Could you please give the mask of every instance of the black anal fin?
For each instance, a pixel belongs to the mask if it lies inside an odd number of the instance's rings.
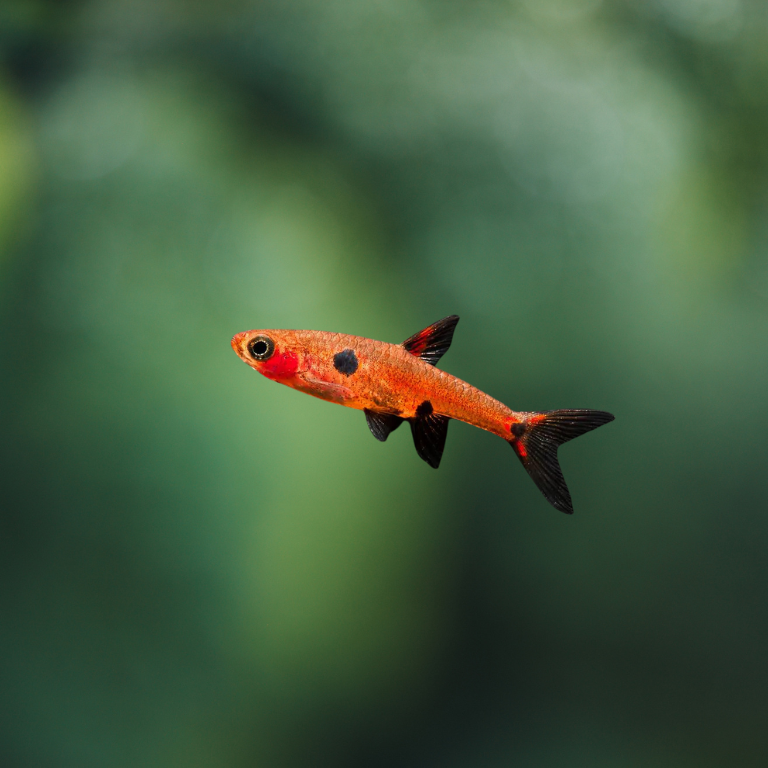
[[[364,409],[367,423],[374,437],[382,442],[386,441],[390,433],[399,427],[403,420],[402,418],[392,414],[380,413],[368,409]]]
[[[412,354],[435,366],[442,356],[450,346],[456,325],[459,320],[458,316],[452,315],[433,324],[403,342],[403,347]]]
[[[417,415],[410,421],[415,447],[419,456],[433,468],[438,468],[441,460],[446,440],[449,417],[433,413],[431,405],[428,401],[417,408]]]

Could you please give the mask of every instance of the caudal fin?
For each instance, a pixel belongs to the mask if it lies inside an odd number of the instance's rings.
[[[614,416],[607,412],[592,410],[557,410],[548,412],[531,414],[526,420],[511,425],[512,436],[508,441],[515,451],[531,477],[547,499],[554,507],[568,514],[573,514],[571,497],[557,459],[557,450],[560,445],[613,420]]]

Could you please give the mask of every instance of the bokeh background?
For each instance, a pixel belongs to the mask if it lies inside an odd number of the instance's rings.
[[[768,495],[766,491],[768,344],[768,5],[762,0],[222,0],[214,4],[168,0],[4,0],[0,6],[0,523],[0,761],[6,768],[220,766],[658,767],[765,766],[768,753]],[[439,472],[418,459],[406,429],[382,445],[371,437],[361,413],[305,397],[256,376],[229,349],[233,333],[258,327],[320,328],[396,342],[453,312],[463,317],[443,367],[522,411],[582,406],[614,411],[617,421],[560,450],[577,513],[570,518],[549,507],[502,440],[454,422]]]

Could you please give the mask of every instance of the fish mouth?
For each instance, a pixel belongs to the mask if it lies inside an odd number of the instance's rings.
[[[246,332],[242,332],[234,335],[231,340],[231,345],[233,349],[238,355],[238,356],[242,357],[243,353],[243,341],[246,336]]]

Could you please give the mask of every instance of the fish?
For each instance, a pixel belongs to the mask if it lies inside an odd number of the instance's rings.
[[[382,442],[405,421],[409,422],[417,454],[431,467],[438,468],[443,454],[449,420],[459,420],[497,435],[509,443],[534,482],[553,507],[567,514],[573,514],[572,499],[559,464],[557,452],[560,445],[613,420],[613,414],[597,410],[558,410],[539,412],[515,411],[473,386],[437,367],[438,363],[450,346],[459,317],[451,315],[425,328],[398,345],[357,336],[322,331],[261,329],[237,333],[231,340],[231,347],[245,363],[269,379],[321,399],[363,411],[373,437]]]

